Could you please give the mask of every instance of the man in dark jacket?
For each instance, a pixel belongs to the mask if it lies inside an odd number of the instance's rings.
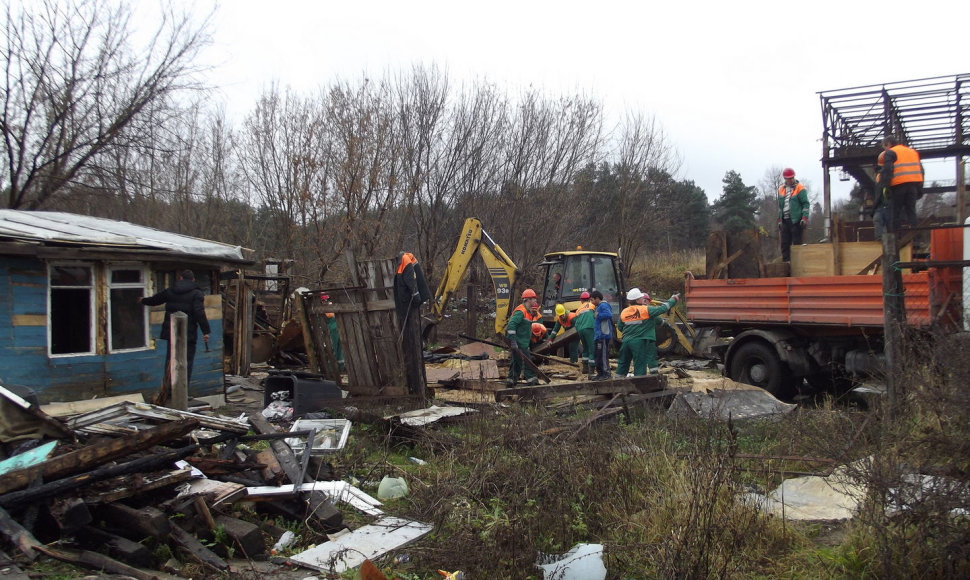
[[[160,338],[168,342],[166,358],[166,365],[171,356],[170,315],[175,312],[184,312],[187,316],[187,361],[188,381],[191,381],[192,372],[197,340],[197,329],[201,327],[204,342],[208,342],[210,334],[210,326],[205,313],[203,292],[194,279],[194,273],[190,270],[185,270],[179,273],[176,283],[172,286],[150,297],[140,299],[142,305],[151,306],[165,304],[165,313]]]

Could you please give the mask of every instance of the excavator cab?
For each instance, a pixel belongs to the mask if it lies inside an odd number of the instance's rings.
[[[576,250],[545,254],[543,262],[539,265],[545,267],[545,279],[540,300],[540,309],[546,324],[555,324],[555,304],[562,303],[569,311],[579,308],[581,292],[599,290],[612,308],[615,318],[626,305],[625,288],[619,256],[615,253]]]

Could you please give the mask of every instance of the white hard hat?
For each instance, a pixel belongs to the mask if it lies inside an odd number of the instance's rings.
[[[639,288],[633,288],[628,291],[626,298],[630,301],[635,301],[643,297],[644,295]]]

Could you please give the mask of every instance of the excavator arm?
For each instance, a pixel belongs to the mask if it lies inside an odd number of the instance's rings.
[[[509,315],[513,289],[520,272],[515,264],[501,248],[483,229],[481,222],[476,218],[468,218],[465,222],[455,251],[449,260],[443,277],[437,288],[431,307],[431,314],[436,322],[442,319],[445,306],[458,287],[472,260],[477,253],[482,257],[493,283],[496,303],[495,332],[500,335],[504,333]]]

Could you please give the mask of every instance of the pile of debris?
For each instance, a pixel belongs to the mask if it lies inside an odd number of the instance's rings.
[[[291,423],[288,430],[279,430],[259,411],[231,418],[171,409],[123,397],[44,407],[57,417],[0,385],[0,436],[7,459],[0,461],[0,534],[15,552],[0,555],[10,569],[32,562],[42,555],[92,569],[139,578],[157,578],[167,574],[244,574],[237,561],[254,568],[257,560],[338,573],[429,533],[431,526],[384,515],[378,500],[335,477],[326,456],[345,446],[351,427],[350,419],[303,419]],[[313,532],[333,538],[291,558],[271,558],[293,543],[295,533],[272,525],[274,518],[302,523]],[[338,505],[360,511],[374,521],[350,533]],[[236,517],[255,511],[257,524]]]

